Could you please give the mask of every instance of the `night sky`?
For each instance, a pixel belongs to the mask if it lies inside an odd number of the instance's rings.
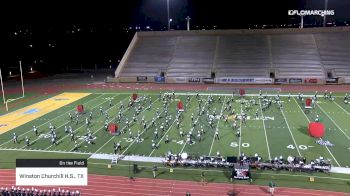
[[[35,69],[49,72],[59,72],[68,65],[72,67],[78,67],[93,68],[96,64],[100,67],[109,67],[110,63],[114,68],[126,49],[135,31],[135,26],[143,31],[148,30],[167,30],[167,17],[166,0],[129,0],[127,1],[114,1],[109,3],[98,1],[85,1],[79,4],[75,3],[57,1],[56,3],[45,4],[21,3],[0,6],[1,43],[1,50],[3,54],[0,59],[0,65],[4,70],[17,65],[18,60],[22,60],[24,65],[28,70],[31,65]],[[170,0],[170,16],[173,20],[170,27],[175,30],[186,29],[186,16],[191,16],[191,29],[214,29],[261,28],[265,24],[264,28],[281,28],[285,25],[289,27],[297,27],[301,17],[293,16],[288,16],[287,11],[291,9],[324,9],[324,0],[280,0],[276,1],[246,0],[242,1],[234,0],[218,0],[214,1],[194,0]],[[334,9],[336,15],[328,18],[329,26],[343,26],[350,23],[350,0],[328,0],[328,9]],[[322,17],[309,17],[304,19],[305,27],[322,26]]]

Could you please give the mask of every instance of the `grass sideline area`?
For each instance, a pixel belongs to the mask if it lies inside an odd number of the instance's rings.
[[[263,113],[260,104],[254,105],[248,110],[247,114],[252,117],[242,129],[242,138],[236,138],[231,127],[231,123],[226,123],[222,120],[216,119],[215,124],[220,130],[221,140],[215,140],[211,131],[206,132],[201,142],[188,146],[179,135],[175,126],[171,125],[162,133],[157,141],[160,145],[158,149],[153,150],[150,143],[153,138],[154,127],[142,134],[144,140],[140,145],[132,141],[127,141],[127,134],[113,137],[103,130],[105,117],[98,114],[101,105],[108,114],[113,122],[121,104],[127,105],[129,97],[134,91],[120,91],[120,93],[110,93],[99,90],[93,90],[94,94],[88,96],[43,116],[8,132],[0,135],[0,168],[15,168],[15,158],[88,158],[88,155],[70,153],[74,147],[69,137],[64,132],[64,126],[71,125],[79,139],[80,146],[77,152],[90,153],[113,153],[113,142],[122,142],[122,153],[161,157],[170,150],[174,153],[186,152],[196,155],[214,155],[219,151],[222,156],[237,156],[243,152],[251,157],[256,153],[262,156],[264,160],[282,155],[286,157],[290,155],[306,157],[308,161],[322,156],[332,160],[333,165],[345,167],[350,165],[350,159],[346,156],[350,151],[349,140],[350,128],[350,105],[343,102],[342,94],[338,94],[334,102],[319,98],[318,107],[308,113],[304,113],[302,103],[293,98],[289,102],[286,97],[281,97],[283,104],[283,109],[274,106]],[[253,171],[253,184],[266,185],[272,179],[276,180],[278,186],[282,186],[350,192],[350,175],[343,174],[299,173],[264,171]],[[86,133],[85,116],[83,116],[77,125],[69,123],[68,112],[75,112],[75,105],[83,104],[87,112],[93,111],[93,120],[90,128],[96,138],[94,146],[85,143],[83,137]],[[89,173],[129,176],[130,162],[122,161],[111,169],[107,168],[108,161],[102,160],[89,159]],[[325,124],[327,129],[325,139],[330,141],[336,145],[327,149],[315,143],[315,139],[309,137],[307,133],[307,123],[314,120],[317,114],[321,117],[321,122]],[[161,164],[158,178],[200,181],[200,174],[203,169],[175,168],[173,173],[169,173],[169,168],[163,168]],[[156,112],[156,108],[164,108],[156,90],[152,92],[138,91],[139,96],[145,94],[152,99],[141,111],[140,117],[145,116],[146,122],[150,121]],[[188,131],[191,125],[191,114],[194,113],[195,117],[204,128],[209,130],[205,118],[198,116],[198,101],[192,95],[190,101],[186,108],[182,129]],[[231,173],[224,170],[209,168],[207,174],[209,182],[229,182],[228,177]],[[55,95],[51,94],[43,96],[34,94],[27,95],[34,98],[24,102],[18,102],[13,109],[18,109]],[[57,127],[58,145],[52,145],[49,139],[45,138],[48,133],[48,121]],[[134,175],[138,177],[151,177],[152,173],[150,168],[154,165],[150,163],[138,163],[140,172]],[[185,103],[187,95],[180,95],[170,103],[169,115],[175,116],[177,100],[181,100]],[[228,115],[227,111],[222,110],[223,104],[216,101],[213,106],[218,114]],[[131,119],[134,111],[126,108],[122,112],[124,118]],[[239,103],[240,98],[235,97],[233,107],[237,113],[242,109]],[[136,135],[140,128],[139,123],[133,123],[131,127],[132,135]],[[11,141],[13,131],[19,136],[20,143],[14,145]],[[40,137],[35,136],[31,130],[33,125],[39,126]],[[29,152],[20,150],[33,150],[37,150],[62,152],[63,153],[45,152]],[[164,135],[169,135],[172,141],[168,144],[164,143]],[[25,136],[29,137],[32,143],[27,147],[24,141]],[[308,182],[308,176],[315,176],[315,182]],[[120,129],[126,126],[123,120],[118,125]],[[230,99],[231,95],[221,96],[223,100]],[[258,112],[260,119],[254,120],[256,111]],[[151,111],[145,108],[152,104]],[[236,183],[249,183],[245,181],[236,181]],[[112,100],[112,107],[109,107],[109,100]],[[253,98],[257,100],[257,97],[247,97],[246,100]],[[5,149],[15,149],[19,151],[10,151]],[[204,101],[209,96],[203,96]],[[269,117],[268,119],[262,120],[263,117]],[[220,93],[215,91],[206,93]],[[218,96],[214,96],[216,100]]]

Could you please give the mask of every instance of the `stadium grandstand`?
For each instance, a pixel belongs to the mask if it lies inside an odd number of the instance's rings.
[[[311,83],[325,83],[328,78],[336,78],[339,83],[350,80],[350,69],[349,65],[350,59],[350,27],[334,27],[332,28],[286,29],[223,30],[193,31],[181,31],[137,32],[134,36],[115,73],[115,78],[109,78],[109,81],[128,82],[145,82],[164,81],[168,83],[182,83],[190,81],[203,82],[216,78],[218,79],[227,77],[234,78],[259,78],[264,83],[273,83],[275,79],[284,79],[284,83],[289,83],[290,79],[301,78],[303,83],[307,83],[311,78]]]

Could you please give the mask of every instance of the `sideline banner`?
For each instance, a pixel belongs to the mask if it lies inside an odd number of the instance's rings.
[[[201,82],[201,78],[196,78],[198,77],[194,78],[189,78],[188,81],[190,83],[200,83]]]
[[[155,76],[154,79],[155,82],[158,83],[164,83],[165,81],[165,77],[159,76]]]
[[[203,82],[209,84],[213,84],[214,82],[214,78],[203,78]]]
[[[215,78],[215,83],[237,83],[254,84],[271,84],[273,82],[272,78],[239,78],[225,77],[221,77],[219,78]]]
[[[312,83],[313,84],[318,82],[319,81],[315,78],[307,78],[309,79],[304,79],[304,83]]]
[[[185,77],[175,77],[175,82],[178,83],[188,83],[187,80],[187,78]]]
[[[137,76],[137,81],[140,82],[147,82],[147,76]]]
[[[274,83],[277,84],[287,84],[288,83],[288,79],[286,78],[275,78]]]
[[[304,81],[300,78],[290,78],[289,81],[289,83],[294,84],[300,84]]]
[[[338,78],[329,78],[325,79],[326,84],[337,84],[338,82]],[[350,82],[350,80],[347,81]],[[348,79],[350,79],[349,77]]]
[[[271,78],[254,78],[254,83],[259,84],[269,84],[273,83],[273,79]]]
[[[345,85],[346,84],[350,84],[350,77],[345,77],[344,80]]]

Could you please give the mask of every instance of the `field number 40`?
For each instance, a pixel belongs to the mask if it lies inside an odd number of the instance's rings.
[[[298,145],[299,149],[303,150],[307,150],[309,148],[307,146],[303,145],[299,145],[299,147]],[[295,149],[294,145],[291,144],[286,147],[290,149]]]

